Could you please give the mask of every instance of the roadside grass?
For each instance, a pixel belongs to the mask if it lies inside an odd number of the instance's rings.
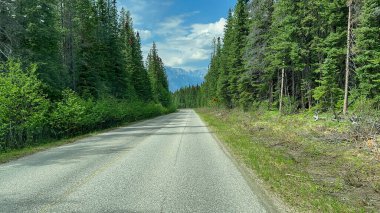
[[[353,143],[350,139],[350,123],[325,120],[315,122],[310,114],[306,113],[286,116],[281,116],[276,112],[267,111],[245,112],[238,110],[227,111],[220,109],[197,109],[198,113],[207,124],[215,131],[217,135],[227,146],[235,157],[256,173],[272,191],[278,194],[290,205],[303,212],[378,212],[380,208],[380,162],[360,143]]]

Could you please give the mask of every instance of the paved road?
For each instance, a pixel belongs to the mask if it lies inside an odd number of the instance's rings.
[[[192,110],[183,110],[176,113],[150,120],[84,139],[76,143],[49,150],[0,166],[0,212],[219,212],[269,212],[262,203],[230,159],[223,151],[210,133],[206,126]]]

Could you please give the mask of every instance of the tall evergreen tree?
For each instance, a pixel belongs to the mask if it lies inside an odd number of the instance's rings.
[[[139,99],[148,102],[153,100],[151,85],[149,77],[146,69],[144,65],[142,52],[141,49],[141,43],[139,33],[137,33],[133,43],[133,57],[134,67],[133,72],[131,77],[133,84],[134,88]]]
[[[232,103],[235,107],[239,105],[240,94],[238,86],[239,79],[244,71],[244,51],[246,44],[246,38],[249,34],[248,23],[248,19],[247,0],[238,0],[234,11],[233,18],[233,23],[232,32],[233,30],[231,41],[231,48],[227,54],[227,57],[231,57],[229,71],[230,72],[229,79],[229,89],[231,93]]]
[[[163,106],[168,107],[171,103],[169,88],[167,77],[162,59],[159,57],[157,48],[155,43],[153,43],[153,46],[148,55],[147,60],[147,68],[150,79],[153,96],[153,98],[157,103],[161,103]]]
[[[345,61],[345,57],[347,30],[347,9],[345,1],[337,0],[333,2],[329,1],[322,1],[324,9],[321,15],[324,20],[326,20],[324,27],[327,31],[327,35],[319,45],[321,53],[324,59],[316,71],[320,76],[320,78],[316,80],[319,85],[314,92],[314,97],[319,103],[319,107],[335,110],[338,106],[336,105],[342,105],[343,97],[344,79]]]
[[[58,4],[57,0],[37,0],[33,1],[23,0],[18,0],[16,3],[16,15],[17,21],[21,24],[23,31],[20,32],[20,45],[18,51],[23,59],[31,63],[36,63],[38,66],[38,71],[39,76],[47,86],[46,90],[51,98],[55,98],[59,96],[60,92],[67,84],[67,73],[65,73],[62,66],[60,50],[59,43],[60,45],[61,34],[58,29]]]
[[[229,91],[230,86],[230,82],[229,79],[231,70],[233,66],[233,56],[231,57],[229,56],[233,49],[233,47],[232,42],[234,37],[233,24],[233,19],[232,10],[229,10],[227,21],[224,32],[223,46],[221,58],[221,62],[220,66],[221,66],[217,87],[217,93],[219,98],[222,105],[229,108],[232,108],[232,97],[230,89]]]
[[[250,18],[251,22],[250,27],[250,31],[244,51],[245,70],[242,74],[239,83],[240,103],[244,108],[248,108],[254,101],[268,99],[272,92],[270,89],[273,87],[272,79],[266,75],[265,70],[267,68],[268,64],[265,58],[265,54],[268,50],[269,40],[270,36],[269,32],[272,20],[273,4],[273,0],[255,0],[249,3]]]
[[[375,99],[377,103],[380,103],[380,1],[376,0],[363,0],[363,4],[359,21],[359,27],[355,33],[357,38],[356,42],[357,44],[356,48],[357,50],[356,54],[357,56],[355,60],[358,67],[356,72],[358,77],[360,90],[361,94],[366,97]]]
[[[78,18],[77,16],[78,24],[78,51],[77,55],[76,66],[78,70],[78,92],[84,97],[99,97],[99,76],[95,61],[96,61],[97,57],[96,52],[97,45],[96,44],[96,27],[97,23],[96,16],[96,11],[93,4],[91,0],[84,0],[82,1],[78,1],[76,6],[78,13]]]
[[[217,83],[218,83],[221,66],[221,50],[222,46],[220,37],[216,40],[214,40],[214,51],[212,55],[210,64],[208,72],[206,76],[205,77],[205,82],[204,86],[206,93],[205,99],[209,102],[214,102],[218,103],[219,102],[217,96]]]

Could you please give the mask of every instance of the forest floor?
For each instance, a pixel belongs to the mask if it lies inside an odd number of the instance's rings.
[[[238,110],[229,111],[221,109],[198,109],[197,111],[204,120],[216,134],[227,146],[237,160],[253,171],[263,181],[266,188],[277,194],[287,203],[298,211],[305,212],[380,212],[380,153],[375,148],[380,143],[379,139],[358,140],[353,133],[352,123],[344,121],[338,122],[331,119],[322,119],[314,122],[313,115],[308,113],[293,115],[281,116],[276,112],[265,111],[245,112]]]

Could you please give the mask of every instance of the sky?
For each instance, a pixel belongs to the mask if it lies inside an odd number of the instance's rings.
[[[156,42],[160,57],[164,60],[164,65],[189,70],[207,69],[212,51],[212,42],[214,37],[222,37],[227,15],[229,9],[234,7],[236,0],[119,0],[119,8],[123,7],[131,12],[134,24],[134,28],[139,31],[142,41],[142,47],[145,58],[154,41]]]

